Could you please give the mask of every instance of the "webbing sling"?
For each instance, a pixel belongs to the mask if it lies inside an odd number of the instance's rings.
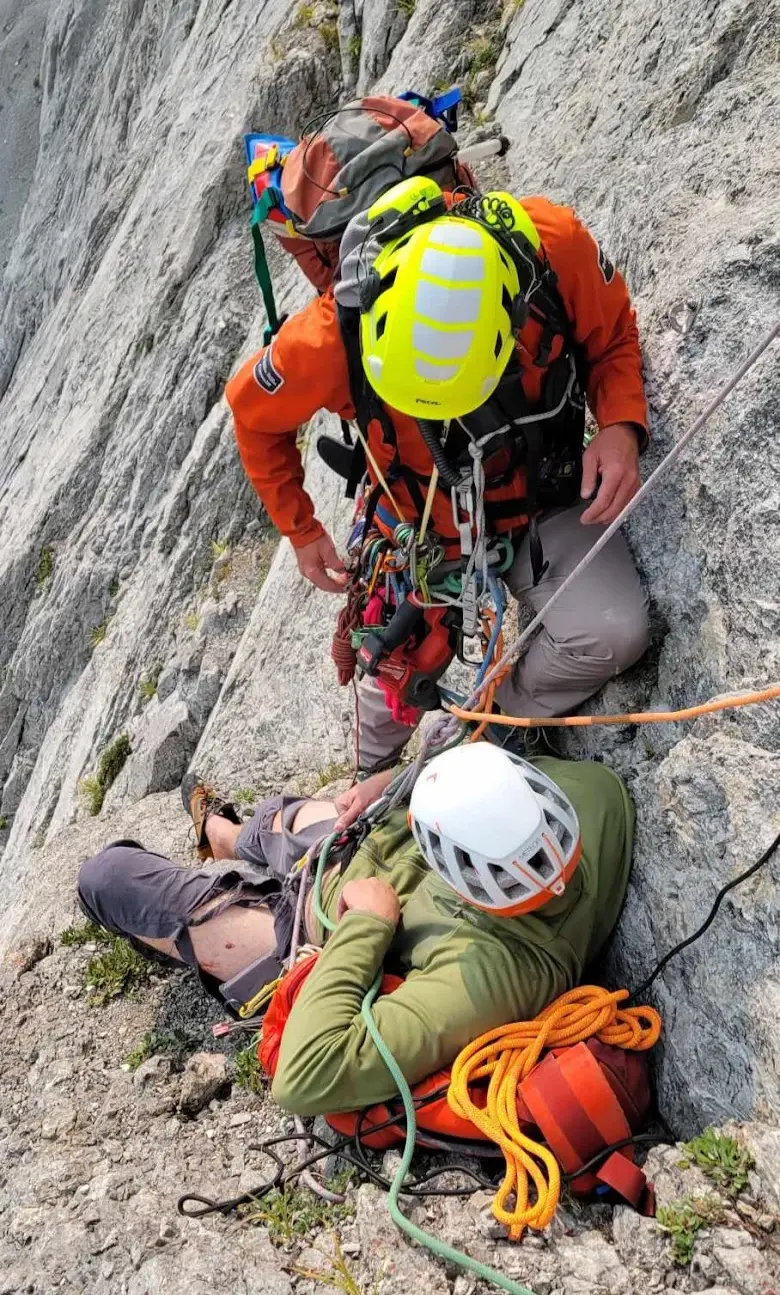
[[[278,317],[270,273],[260,227],[260,223],[265,219],[266,212],[262,204],[256,203],[251,218],[251,227],[254,250],[254,268],[256,277],[263,299],[268,320],[268,324],[264,331],[264,345],[268,345],[283,323],[285,317]]]

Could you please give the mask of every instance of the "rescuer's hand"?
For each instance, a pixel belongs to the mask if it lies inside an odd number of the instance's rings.
[[[583,453],[581,497],[588,500],[593,493],[600,476],[601,480],[597,494],[580,518],[583,524],[609,524],[636,493],[641,483],[639,471],[639,448],[637,434],[632,424],[616,423],[599,430]]]
[[[362,812],[379,799],[394,776],[393,769],[380,772],[371,776],[349,788],[335,798],[334,805],[339,815],[333,826],[333,830],[343,830],[355,821]]]
[[[327,533],[323,533],[318,539],[295,550],[298,566],[302,575],[317,587],[329,592],[341,593],[346,585],[347,575],[343,562],[339,557],[332,539]]]

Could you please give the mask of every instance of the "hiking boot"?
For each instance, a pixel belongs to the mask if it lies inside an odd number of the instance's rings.
[[[233,805],[219,797],[215,789],[206,784],[196,773],[187,773],[181,783],[182,800],[185,810],[194,822],[196,850],[199,859],[204,861],[214,857],[205,830],[207,818],[214,813],[237,825],[241,823]]]

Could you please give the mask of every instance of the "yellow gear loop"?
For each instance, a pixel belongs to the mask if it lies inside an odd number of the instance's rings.
[[[496,1219],[508,1228],[511,1240],[519,1240],[527,1226],[541,1231],[552,1221],[559,1201],[561,1181],[559,1164],[547,1147],[522,1133],[517,1110],[517,1090],[547,1049],[572,1045],[595,1036],[604,1043],[631,1050],[647,1050],[657,1042],[661,1031],[660,1015],[651,1007],[619,1007],[630,996],[625,989],[610,992],[598,986],[580,986],[562,995],[531,1021],[512,1023],[489,1031],[465,1047],[453,1063],[447,1101],[454,1114],[473,1123],[503,1150],[507,1168],[491,1208]],[[483,1079],[489,1079],[486,1107],[480,1108],[471,1100],[470,1086]]]

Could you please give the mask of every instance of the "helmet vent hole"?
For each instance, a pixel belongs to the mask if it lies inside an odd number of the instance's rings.
[[[435,833],[429,830],[428,833],[428,842],[430,850],[439,866],[444,870],[448,871],[441,846],[440,837]]]
[[[377,339],[381,338],[385,330],[387,322],[387,311],[377,320],[376,327],[376,335]]]
[[[568,854],[574,844],[574,838],[567,826],[565,822],[553,815],[546,809],[544,809],[544,815],[547,826],[560,845],[564,855]]]
[[[478,872],[471,866],[467,866],[462,873],[463,881],[471,898],[478,903],[490,904],[491,898],[480,878]]]
[[[502,337],[500,332],[498,332],[496,338],[494,349],[494,355],[497,360],[501,352],[503,345]]]
[[[512,268],[511,262],[508,257],[504,251],[499,246],[499,254],[503,264],[507,271],[511,274]]]
[[[548,879],[555,874],[555,869],[553,865],[547,857],[538,850],[529,862],[529,866],[544,879]]]
[[[521,898],[531,893],[530,889],[525,883],[511,875],[503,865],[495,865],[489,864],[488,866],[491,876],[501,891],[514,900]]]
[[[513,306],[512,298],[505,284],[502,288],[502,306],[510,320],[512,320]]]
[[[382,292],[389,291],[394,286],[399,268],[395,266],[389,270],[387,274],[382,276],[381,283],[381,288]]]

